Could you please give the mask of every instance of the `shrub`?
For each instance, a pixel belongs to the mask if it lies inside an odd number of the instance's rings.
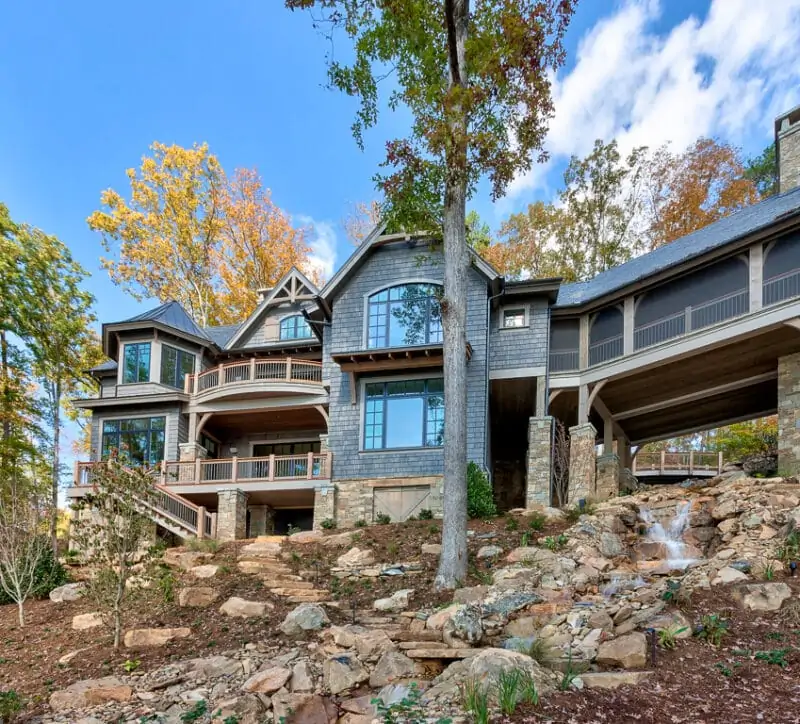
[[[658,629],[658,640],[660,645],[664,648],[670,650],[676,649],[677,637],[682,633],[687,630],[687,626],[679,627],[674,625],[663,629]]]
[[[433,520],[433,514],[432,510],[428,509],[421,509],[419,513],[419,520]]]
[[[707,614],[702,617],[701,626],[696,633],[697,637],[707,640],[712,646],[719,647],[723,638],[729,632],[729,623],[718,614]]]
[[[375,515],[375,522],[379,524],[383,525],[391,523],[391,516],[383,512],[380,512]]]
[[[6,691],[0,691],[0,721],[5,722],[11,722],[15,719],[17,714],[22,710],[23,705],[22,700],[15,690],[11,689]]]
[[[354,526],[357,528],[363,528],[367,526],[368,524],[366,520],[362,518],[355,521]]]
[[[469,518],[485,518],[494,517],[497,512],[493,497],[492,487],[486,475],[475,462],[470,461],[467,470],[467,506]]]
[[[66,570],[54,556],[48,542],[37,555],[39,559],[36,563],[33,573],[34,582],[29,597],[36,599],[46,598],[53,589],[66,583],[69,579]],[[0,585],[0,605],[8,604],[14,602],[4,589]]]
[[[194,537],[196,538],[189,538],[186,542],[186,547],[190,550],[210,553],[214,554],[218,552],[220,544],[216,539],[206,538],[201,539]]]
[[[546,523],[547,519],[545,515],[538,512],[534,512],[529,518],[529,528],[534,531],[541,531],[544,527]]]
[[[336,521],[331,518],[325,518],[320,524],[323,529],[327,530],[331,530],[336,529],[337,525]]]

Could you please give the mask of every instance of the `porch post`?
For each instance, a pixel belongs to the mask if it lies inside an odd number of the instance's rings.
[[[749,311],[753,312],[762,308],[763,304],[763,245],[759,243],[749,248],[748,264],[749,270]]]
[[[553,428],[554,420],[552,416],[538,416],[530,418],[528,430],[528,444],[526,474],[526,508],[530,509],[536,506],[551,506],[553,439]]]
[[[228,541],[244,539],[246,535],[247,501],[247,496],[245,492],[237,488],[223,488],[218,491],[218,515],[217,519],[218,533],[217,538],[222,541]]]
[[[205,526],[206,508],[203,506],[199,506],[197,516],[197,538],[201,539],[205,538]]]
[[[623,317],[623,355],[628,355],[633,354],[634,350],[635,318],[635,299],[632,295],[624,298]]]
[[[578,500],[593,497],[596,492],[596,460],[595,445],[597,431],[591,423],[585,423],[570,428],[570,456],[569,471],[568,500],[574,505]]]

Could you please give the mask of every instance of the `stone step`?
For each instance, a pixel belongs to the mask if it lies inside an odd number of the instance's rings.
[[[244,559],[237,562],[237,566],[242,573],[273,575],[291,575],[291,569],[287,566],[277,563],[261,560]]]
[[[445,648],[420,648],[416,649],[405,650],[405,654],[408,658],[415,659],[463,659],[471,657],[480,653],[485,649],[477,648],[461,648],[457,649]]]
[[[298,577],[280,577],[264,583],[267,590],[274,590],[286,588],[290,588],[293,590],[316,590],[316,588],[312,582],[302,580]]]
[[[429,630],[415,631],[411,631],[407,629],[403,629],[394,634],[389,634],[390,638],[396,642],[438,642],[442,641],[442,632]]]
[[[294,595],[287,598],[287,602],[296,604],[307,603],[325,603],[327,596],[324,592],[313,592],[317,595],[310,596],[311,592],[301,592],[303,595]]]
[[[398,645],[399,649],[408,651],[409,650],[437,649],[448,648],[448,645],[440,641],[427,641],[416,640],[412,641],[407,641],[399,642]]]
[[[280,545],[286,540],[286,536],[274,535],[263,535],[255,538],[256,543],[276,543]]]
[[[581,674],[580,677],[584,684],[587,688],[608,689],[614,689],[624,685],[637,685],[645,681],[653,672],[651,671],[617,671],[615,672],[594,672]]]
[[[296,588],[292,586],[286,586],[284,587],[277,587],[270,590],[273,595],[286,596],[298,596],[296,597],[308,596],[310,599],[321,596],[328,597],[328,592],[315,589]]]

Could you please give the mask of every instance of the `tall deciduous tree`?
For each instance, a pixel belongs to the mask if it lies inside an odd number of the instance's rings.
[[[214,282],[215,249],[219,239],[221,220],[220,204],[223,175],[219,162],[204,143],[188,148],[154,142],[151,147],[152,156],[144,156],[139,170],[127,169],[131,190],[131,200],[127,201],[117,192],[109,188],[101,193],[101,203],[107,209],[93,212],[87,220],[90,228],[101,233],[106,250],[111,251],[115,242],[119,243],[118,259],[109,258],[102,260],[113,281],[138,298],[153,297],[163,301],[175,299],[202,325],[214,322],[215,289]]]
[[[220,208],[220,241],[216,272],[219,276],[219,291],[216,297],[216,320],[224,324],[242,321],[256,306],[259,298],[258,290],[272,287],[292,266],[303,267],[311,250],[306,241],[304,229],[294,227],[289,216],[272,202],[270,190],[264,188],[261,178],[254,170],[237,169],[232,179],[222,189]]]
[[[382,216],[381,204],[374,200],[368,203],[366,202],[357,202],[353,204],[350,210],[342,222],[343,227],[348,238],[355,246],[360,245],[374,228],[380,223]]]
[[[512,178],[543,156],[542,144],[552,109],[549,74],[564,61],[562,38],[573,9],[573,0],[480,0],[471,12],[469,0],[286,0],[287,8],[319,9],[332,30],[343,29],[353,43],[355,54],[351,66],[332,61],[328,67],[331,85],[361,100],[353,130],[358,144],[363,144],[363,131],[376,123],[378,115],[378,86],[380,79],[392,73],[395,84],[388,100],[391,106],[405,105],[413,116],[410,135],[387,143],[386,173],[377,178],[387,201],[387,219],[390,226],[416,230],[442,230],[444,259],[444,295],[441,301],[444,332],[445,395],[447,411],[444,439],[444,516],[442,553],[436,579],[437,588],[452,588],[465,578],[467,563],[466,538],[466,290],[470,261],[466,236],[466,203],[480,177],[488,176],[494,199],[502,195]]]
[[[778,171],[775,145],[773,141],[760,155],[748,159],[745,164],[745,177],[755,185],[761,199],[777,194],[779,189]]]

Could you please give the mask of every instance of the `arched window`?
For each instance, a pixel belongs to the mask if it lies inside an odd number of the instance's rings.
[[[368,348],[398,347],[441,343],[443,339],[440,302],[441,286],[435,284],[413,283],[388,288],[369,296],[368,307]]]
[[[301,315],[295,315],[283,319],[280,323],[280,340],[306,339],[312,337],[312,331],[305,318]]]

